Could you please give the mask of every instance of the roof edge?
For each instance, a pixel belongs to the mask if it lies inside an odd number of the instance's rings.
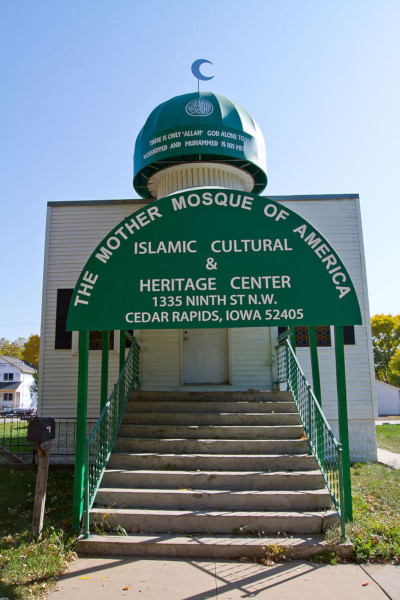
[[[58,201],[47,201],[47,207],[59,206],[76,206],[107,205],[141,205],[157,201],[153,198],[146,198],[144,199],[124,199],[102,200],[80,200]],[[340,200],[359,199],[359,194],[350,193],[348,194],[323,194],[301,195],[284,195],[280,196],[272,195],[260,195],[259,198],[269,198],[277,202],[281,201],[320,200]]]

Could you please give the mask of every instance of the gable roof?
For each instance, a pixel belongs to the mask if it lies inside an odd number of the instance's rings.
[[[22,382],[0,382],[0,390],[4,392],[14,391],[17,390],[21,383]]]
[[[379,380],[375,379],[376,385],[386,386],[386,388],[392,388],[400,392],[400,388],[391,384],[387,383],[388,382],[383,382]]]
[[[21,371],[28,373],[34,373],[37,369],[32,365],[29,363],[23,360],[12,357],[4,356],[5,355],[0,355],[0,361],[4,360]]]

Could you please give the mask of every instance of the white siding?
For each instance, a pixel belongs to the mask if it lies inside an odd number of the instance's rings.
[[[48,212],[44,273],[41,341],[39,401],[39,414],[55,417],[75,417],[76,410],[78,355],[71,350],[55,350],[55,336],[57,288],[74,288],[80,273],[95,247],[111,229],[127,216],[143,205],[122,202],[110,205],[94,203],[50,206]],[[93,417],[99,414],[101,351],[91,351],[89,358],[88,416]],[[118,377],[119,353],[110,352],[109,394]]]
[[[137,333],[141,349],[141,388],[149,390],[172,389],[177,389],[181,384],[181,330],[143,330]]]
[[[230,330],[231,373],[231,381],[232,385],[246,389],[250,388],[255,389],[268,390],[272,389],[271,349],[270,344],[270,328],[236,328]]]
[[[376,414],[376,403],[369,308],[366,281],[362,234],[358,200],[354,199],[322,200],[286,200],[281,203],[305,218],[325,236],[341,257],[352,279],[359,301],[363,325],[355,327],[356,345],[345,345],[345,357],[348,411],[349,420],[353,424],[349,427],[351,434],[350,445],[353,452],[351,457],[355,460],[376,460],[376,443],[374,421]],[[337,400],[334,337],[332,329],[332,348],[318,348],[321,383],[323,410],[332,427],[336,429],[337,411]],[[308,379],[312,383],[310,355],[308,348],[297,348],[297,355]],[[359,444],[355,440],[355,436],[360,436]]]

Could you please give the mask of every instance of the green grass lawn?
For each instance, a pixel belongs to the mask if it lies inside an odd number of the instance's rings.
[[[384,449],[389,450],[393,452],[400,453],[400,423],[395,425],[388,424],[376,425],[377,437],[377,443],[378,447]]]
[[[9,467],[2,467],[0,471],[0,496],[2,500],[2,509],[0,513],[0,596],[13,600],[23,600],[43,597],[59,574],[66,570],[68,563],[74,556],[73,549],[74,540],[70,538],[72,505],[73,468],[50,468],[48,486],[43,538],[39,542],[32,537],[30,531],[37,472],[33,470],[15,470]]]
[[[354,547],[354,559],[358,562],[378,562],[400,564],[400,471],[380,464],[365,464],[357,463],[351,467],[353,507],[353,522],[346,525],[346,533]],[[339,529],[328,531],[327,538],[335,541],[339,540]]]
[[[9,451],[15,453],[30,453],[33,449],[32,443],[27,442],[28,421],[24,421],[14,420],[10,422],[5,422],[4,420],[0,420],[0,446],[4,446]]]

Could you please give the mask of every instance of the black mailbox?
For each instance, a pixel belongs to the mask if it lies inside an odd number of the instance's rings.
[[[46,417],[36,417],[30,421],[28,425],[28,433],[27,440],[31,442],[37,442],[39,443],[44,442],[55,439],[55,430],[56,424],[54,418]]]

